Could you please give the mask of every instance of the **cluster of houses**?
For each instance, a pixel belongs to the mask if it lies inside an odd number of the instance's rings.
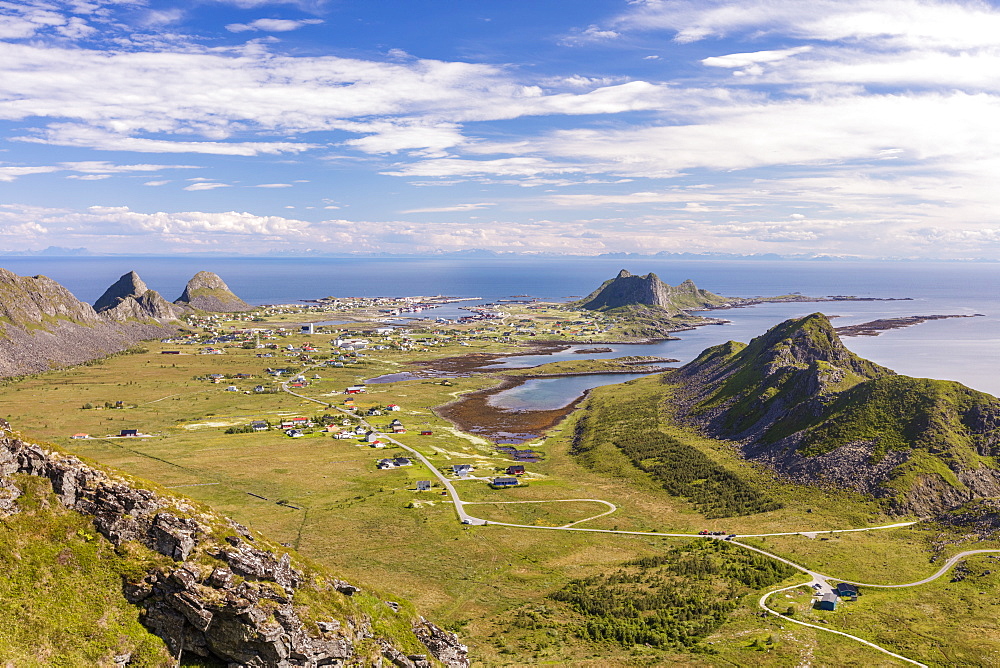
[[[526,473],[524,465],[511,465],[506,468],[506,477],[494,477],[491,481],[491,485],[498,488],[517,486],[521,483],[517,477]],[[452,466],[452,473],[457,477],[461,479],[468,478],[475,468],[470,464],[458,464]]]

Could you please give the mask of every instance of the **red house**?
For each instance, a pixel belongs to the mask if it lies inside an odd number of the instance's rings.
[[[525,472],[525,467],[522,465],[512,465],[506,468],[506,473],[509,475],[523,475]]]

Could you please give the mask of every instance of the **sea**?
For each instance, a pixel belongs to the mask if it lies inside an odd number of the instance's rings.
[[[870,337],[845,338],[845,344],[857,354],[910,376],[955,380],[976,389],[1000,396],[1000,263],[944,262],[789,261],[628,258],[396,258],[28,257],[0,257],[0,266],[21,275],[47,275],[67,287],[77,298],[92,303],[120,276],[134,269],[147,284],[169,300],[179,297],[188,279],[201,269],[218,273],[235,293],[251,304],[295,303],[327,296],[443,296],[478,299],[427,311],[426,315],[452,318],[466,313],[462,308],[486,301],[533,298],[567,301],[586,295],[624,268],[635,274],[655,273],[672,286],[691,278],[698,286],[726,296],[752,297],[799,293],[810,296],[849,295],[866,298],[910,298],[897,301],[842,301],[834,303],[769,304],[708,313],[732,321],[728,324],[707,326],[676,334],[681,340],[635,345],[616,345],[610,354],[580,355],[570,350],[550,356],[523,356],[505,361],[503,366],[525,366],[564,359],[651,355],[689,361],[706,347],[729,340],[748,341],[782,320],[820,311],[834,318],[835,327],[881,318],[920,315],[983,315],[979,317],[932,321]]]

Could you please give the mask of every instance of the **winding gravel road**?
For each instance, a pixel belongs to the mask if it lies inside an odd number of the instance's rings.
[[[758,600],[758,605],[769,614],[788,622],[849,638],[906,663],[927,668],[926,664],[893,652],[872,642],[848,633],[801,621],[772,610],[766,603],[771,596],[777,593],[800,587],[817,585],[820,593],[834,591],[828,580],[848,581],[863,587],[884,588],[900,588],[917,586],[929,583],[943,576],[957,563],[967,556],[986,553],[1000,553],[1000,549],[987,549],[966,551],[950,557],[935,574],[918,581],[900,584],[882,584],[860,583],[819,573],[789,560],[756,547],[722,536],[708,536],[701,534],[630,531],[583,528],[574,525],[613,513],[618,508],[609,502],[597,499],[569,499],[507,502],[463,502],[452,482],[431,463],[422,453],[383,433],[382,438],[409,452],[425,465],[447,491],[453,503],[459,520],[466,525],[490,525],[539,530],[571,531],[615,534],[724,540],[748,550],[753,551],[790,566],[810,577],[810,581],[768,591]],[[528,525],[489,521],[469,515],[464,509],[465,505],[492,503],[543,503],[561,501],[593,501],[607,505],[611,508],[606,512],[558,527]],[[845,533],[895,529],[912,525],[917,522],[903,522],[889,525],[851,529],[825,530],[807,530],[790,532],[759,534],[739,534],[734,538],[744,538],[795,535],[802,535],[812,538],[820,534]],[[356,413],[334,406],[330,403],[293,392],[287,386],[287,381],[281,384],[282,389],[291,395],[335,409],[352,417],[370,429],[375,430],[373,426]]]

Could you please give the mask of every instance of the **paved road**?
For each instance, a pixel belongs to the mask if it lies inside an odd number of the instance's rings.
[[[484,525],[487,521],[467,515],[464,510],[464,505],[451,481],[447,478],[420,452],[400,442],[389,436],[379,432],[384,439],[400,447],[409,452],[425,465],[429,470],[447,490],[453,502],[458,518],[463,524],[478,525]],[[282,389],[291,395],[305,399],[339,411],[357,420],[363,425],[374,431],[378,431],[362,417],[351,411],[334,406],[330,403],[293,392],[287,387],[287,381],[281,384]]]

